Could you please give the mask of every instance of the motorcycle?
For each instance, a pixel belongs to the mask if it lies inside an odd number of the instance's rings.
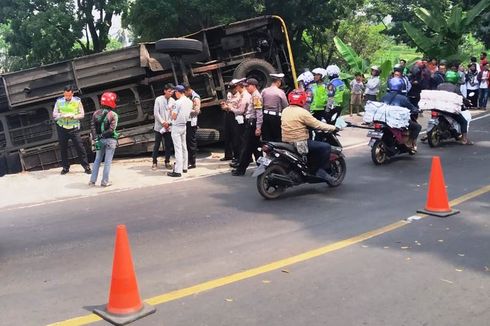
[[[257,178],[256,184],[258,192],[266,199],[277,199],[287,188],[307,183],[326,183],[331,187],[338,187],[343,181],[346,174],[346,168],[345,157],[342,151],[342,146],[338,138],[338,134],[334,132],[317,132],[321,140],[331,145],[331,153],[327,166],[323,167],[330,176],[329,180],[315,176],[318,167],[318,163],[312,155],[303,155],[299,154],[294,145],[288,143],[274,142],[265,142],[260,149],[263,154],[258,160],[259,166],[252,176]]]
[[[461,137],[461,128],[458,122],[452,117],[444,111],[436,110],[431,110],[431,118],[428,123],[427,132],[427,140],[430,147],[437,147],[441,145],[442,141],[453,138],[458,141]],[[471,122],[471,114],[468,118],[466,114],[464,117]]]
[[[371,157],[374,164],[381,165],[387,162],[388,160],[396,155],[407,153],[414,156],[415,152],[410,147],[406,145],[409,137],[409,131],[405,128],[401,129],[389,127],[385,122],[374,122],[374,130],[370,130],[366,136],[371,138],[368,145],[371,147]]]

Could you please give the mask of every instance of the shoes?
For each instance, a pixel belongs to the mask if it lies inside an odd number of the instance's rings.
[[[233,159],[230,157],[224,157],[219,160],[221,161],[229,161]]]
[[[67,174],[69,171],[69,169],[62,169],[61,173],[59,174],[63,175]]]
[[[183,173],[187,173],[188,171],[189,170],[185,169],[184,168]]]
[[[157,170],[157,164],[155,163],[153,164],[152,165],[152,169],[153,171]]]
[[[165,162],[165,168],[167,169],[171,169],[174,167],[169,163],[171,162]]]
[[[95,187],[95,182],[93,182],[89,181],[88,186],[91,187]]]
[[[315,175],[317,177],[324,179],[326,181],[330,182],[334,182],[335,180],[334,178],[323,169],[319,168],[321,169],[318,169]]]
[[[87,168],[84,168],[85,173],[90,175],[92,172],[91,168],[89,167],[85,167]]]
[[[167,176],[172,177],[180,177],[182,176],[181,173],[172,172],[168,172],[167,175]]]
[[[108,182],[110,183],[102,184],[101,183],[101,187],[108,187],[112,186],[112,183]]]
[[[233,170],[232,170],[231,174],[234,176],[243,176],[245,173],[245,171],[237,170],[239,169],[235,169]]]
[[[188,169],[192,169],[196,168],[196,165],[194,164],[192,164],[188,166]]]
[[[228,165],[232,168],[238,168],[239,164],[239,162],[232,162]]]

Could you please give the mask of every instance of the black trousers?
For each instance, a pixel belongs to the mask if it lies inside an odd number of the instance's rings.
[[[224,133],[223,137],[225,148],[225,158],[230,159],[234,158],[238,160],[239,152],[234,152],[234,141],[235,133],[234,126],[236,122],[235,118],[235,114],[232,112],[225,112],[224,117]]]
[[[262,134],[262,140],[265,141],[281,142],[282,139],[281,134],[281,117],[277,115],[277,116],[266,114],[264,112],[263,118],[263,122],[261,130]]]
[[[171,134],[171,132],[166,132],[162,134],[162,133],[155,131],[155,138],[153,151],[152,156],[153,164],[157,164],[157,160],[159,152],[160,145],[161,143],[163,147],[165,152],[165,163],[169,163],[170,162],[170,158],[173,145]]]
[[[241,152],[243,148],[244,135],[245,129],[245,123],[240,124],[234,119],[232,126],[233,128],[233,134],[232,147],[233,159],[238,161],[240,158]]]
[[[252,160],[252,154],[254,154],[256,162],[261,155],[257,148],[259,147],[260,143],[260,137],[255,136],[256,126],[256,121],[249,121],[245,120],[245,128],[243,136],[243,148],[240,157],[239,162],[238,171],[244,172]]]
[[[368,101],[377,101],[377,95],[369,94],[365,94],[365,99],[366,103]]]
[[[196,134],[197,130],[197,126],[191,126],[191,122],[187,122],[186,125],[186,139],[188,154],[188,164],[191,165],[195,165],[196,163],[197,147],[197,139]],[[184,169],[186,168],[185,166]]]
[[[78,128],[68,129],[63,128],[56,124],[59,141],[61,156],[62,166],[64,170],[69,170],[70,164],[68,158],[68,140],[71,139],[74,146],[76,150],[80,163],[85,169],[90,167],[89,162],[88,164],[87,156]]]

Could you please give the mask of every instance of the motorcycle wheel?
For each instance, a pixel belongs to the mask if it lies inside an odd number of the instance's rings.
[[[388,157],[385,146],[384,142],[381,140],[376,140],[372,147],[371,152],[371,158],[375,165],[381,165],[385,163],[387,161]]]
[[[257,189],[261,196],[262,196],[266,199],[270,200],[272,199],[276,199],[287,189],[283,186],[273,186],[268,184],[268,178],[272,173],[284,175],[287,175],[286,170],[280,165],[275,164],[270,166],[266,169],[264,173],[257,177]]]
[[[333,161],[330,162],[331,176],[335,178],[335,179],[331,181],[327,181],[327,184],[331,187],[337,187],[342,184],[343,181],[346,175],[346,163],[344,158],[343,157],[339,157]]]
[[[438,147],[441,143],[441,135],[439,131],[438,127],[434,127],[432,130],[427,133],[427,138],[429,146],[433,148],[436,147]]]

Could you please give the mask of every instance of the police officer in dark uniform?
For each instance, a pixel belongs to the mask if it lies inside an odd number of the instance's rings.
[[[280,88],[284,74],[280,74],[270,74],[273,80],[271,86],[264,89],[261,93],[263,101],[263,114],[262,137],[262,141],[268,141],[281,142],[281,114],[283,109],[289,105],[284,91]]]

